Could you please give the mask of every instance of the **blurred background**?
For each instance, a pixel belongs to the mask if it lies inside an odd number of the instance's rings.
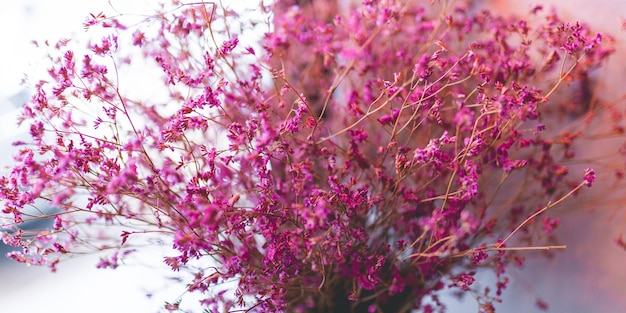
[[[599,183],[579,197],[572,199],[551,213],[562,218],[557,235],[567,249],[555,252],[551,260],[538,258],[540,252],[529,253],[526,268],[516,273],[510,288],[506,291],[501,312],[535,312],[539,310],[534,305],[536,296],[546,300],[552,312],[626,312],[626,251],[616,243],[624,231],[626,223],[626,184],[616,181],[613,167],[623,167],[625,163],[624,156],[610,155],[625,142],[624,136],[605,140],[591,139],[585,142],[585,149],[577,150],[577,157],[590,163],[596,170]],[[626,2],[622,0],[542,0],[476,0],[477,4],[497,11],[503,14],[525,16],[535,4],[541,4],[548,13],[554,10],[565,21],[584,23],[590,25],[593,31],[613,36],[616,41],[616,51],[604,68],[592,75],[590,83],[604,103],[613,102],[618,112],[625,113],[623,97],[626,93],[625,83],[626,77]],[[591,125],[591,132],[605,133],[612,124],[604,116]],[[603,40],[611,40],[607,35]]]
[[[535,302],[538,297],[546,300],[552,312],[626,312],[626,251],[614,243],[624,228],[623,185],[605,185],[598,188],[612,188],[616,197],[610,201],[589,197],[577,200],[577,206],[586,208],[568,212],[566,207],[558,234],[568,250],[554,252],[554,258],[547,260],[535,252],[529,252],[527,268],[513,273],[514,280],[504,294],[504,304],[497,306],[498,312],[539,312]],[[139,312],[157,312],[165,300],[175,300],[182,292],[184,288],[168,279],[169,271],[160,262],[163,249],[156,244],[154,249],[141,254],[147,258],[132,262],[115,270],[99,270],[95,268],[99,256],[87,256],[71,260],[60,265],[58,273],[52,274],[47,269],[28,267],[0,257],[0,312]],[[1,0],[0,5],[0,110],[0,165],[10,163],[14,149],[10,143],[28,135],[26,129],[14,126],[20,105],[30,99],[30,89],[20,84],[25,73],[41,73],[45,71],[45,51],[35,50],[30,41],[50,39],[52,43],[62,37],[88,37],[81,25],[88,14],[109,10],[108,1],[102,0],[87,1],[73,0],[25,0],[15,1]],[[597,1],[575,0],[543,0],[542,4],[548,9],[553,5],[564,19],[587,21],[598,31],[612,33],[619,42],[618,50],[605,72],[601,74],[600,85],[605,95],[616,97],[625,93],[624,82],[626,78],[626,36],[622,29],[626,11],[626,3],[622,0],[601,0]],[[496,10],[504,14],[525,15],[536,1],[520,0],[477,0],[475,5]],[[122,5],[123,1],[113,1],[117,9],[126,12],[139,12],[157,2],[136,0]],[[446,300],[450,305],[450,312],[476,312],[477,308],[471,298],[460,302],[451,297]],[[613,143],[591,141],[592,147],[587,153],[604,150]],[[609,177],[610,173],[599,171],[599,178]],[[482,283],[494,279],[488,275],[483,277]],[[0,252],[4,254],[10,250],[0,245]]]

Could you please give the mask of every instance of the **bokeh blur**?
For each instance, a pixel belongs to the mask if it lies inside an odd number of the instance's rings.
[[[626,312],[626,250],[615,243],[626,227],[626,196],[623,191],[625,187],[624,182],[614,181],[615,174],[612,168],[626,164],[623,156],[611,155],[611,151],[623,144],[625,137],[608,139],[600,137],[586,142],[586,149],[578,150],[578,158],[594,162],[599,184],[580,197],[573,199],[552,213],[561,217],[561,225],[557,235],[567,249],[555,252],[551,260],[542,259],[540,253],[529,253],[525,269],[517,272],[514,281],[504,296],[504,305],[497,307],[504,312],[538,312],[535,299],[539,297],[547,301],[551,312]],[[626,2],[622,0],[600,0],[596,1],[578,0],[476,0],[478,5],[509,15],[527,16],[533,6],[539,4],[543,6],[546,13],[555,12],[564,20],[589,24],[594,31],[613,36],[616,41],[616,51],[605,67],[594,74],[589,82],[599,100],[605,103],[613,102],[617,111],[623,113],[626,106],[623,97],[626,93],[623,82],[626,77]],[[592,131],[598,133],[606,132],[608,123],[605,115],[592,124]]]

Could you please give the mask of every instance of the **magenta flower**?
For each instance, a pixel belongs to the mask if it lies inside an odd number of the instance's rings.
[[[585,171],[583,181],[584,179],[585,184],[587,187],[591,187],[593,183],[594,183],[596,179],[595,172],[593,169],[589,168],[588,167]]]

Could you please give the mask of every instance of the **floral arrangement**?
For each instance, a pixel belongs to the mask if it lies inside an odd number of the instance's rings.
[[[187,292],[201,294],[206,312],[373,312],[446,311],[439,294],[450,289],[475,296],[481,312],[491,312],[508,282],[507,268],[523,263],[523,249],[556,250],[552,233],[560,221],[542,214],[595,183],[594,169],[570,173],[569,165],[576,159],[577,140],[587,129],[571,121],[593,117],[586,84],[590,73],[599,68],[612,52],[611,42],[578,23],[567,23],[537,7],[524,20],[502,17],[466,4],[441,1],[367,0],[353,7],[327,0],[259,3],[257,11],[265,14],[263,19],[244,19],[232,7],[211,2],[170,3],[139,23],[125,23],[124,16],[91,15],[84,27],[106,33],[100,40],[73,49],[71,39],[51,44],[49,78],[38,82],[32,101],[24,106],[20,122],[30,124],[31,141],[14,143],[21,148],[10,170],[0,178],[0,198],[3,204],[2,240],[20,249],[7,256],[22,263],[48,266],[54,271],[59,261],[79,253],[105,253],[97,267],[116,268],[129,253],[142,253],[138,238],[155,237],[170,243],[176,252],[163,260],[174,272],[185,271],[194,275]],[[496,286],[477,291],[474,277],[478,270],[492,270],[498,278]],[[34,219],[51,219],[50,228],[27,232],[20,225]],[[148,66],[159,78],[140,82],[127,78]],[[162,98],[133,97],[135,83]],[[262,41],[243,45],[244,38],[261,29]],[[177,311],[181,300],[167,303],[164,310]],[[50,214],[38,208],[44,202],[57,209]],[[219,284],[236,280],[235,288],[218,289]]]

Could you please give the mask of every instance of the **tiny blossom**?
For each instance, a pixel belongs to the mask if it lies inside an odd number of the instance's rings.
[[[465,138],[464,141],[464,145],[466,146],[467,152],[467,156],[469,157],[473,157],[479,155],[483,148],[483,146],[482,148],[483,143],[482,139],[477,137],[472,141],[470,143],[470,138]]]
[[[236,37],[228,40],[223,43],[222,46],[219,51],[219,54],[224,55],[230,54],[233,49],[238,45],[239,41],[237,37]]]
[[[444,131],[440,138],[435,139],[431,139],[426,147],[422,149],[416,149],[414,153],[415,155],[414,160],[419,163],[434,162],[441,164],[440,158],[445,158],[445,153],[440,152],[440,148],[445,145],[455,142],[455,137],[449,137],[447,131]]]
[[[487,259],[489,255],[487,254],[483,248],[478,248],[474,250],[471,257],[472,259],[473,264],[477,265],[481,263]]]
[[[560,223],[560,219],[557,218],[553,219],[552,219],[548,217],[544,217],[542,220],[542,223],[544,231],[548,234],[552,233],[559,225]]]
[[[475,282],[475,278],[472,274],[464,273],[459,274],[454,280],[454,285],[463,290],[470,290],[470,286]]]
[[[593,183],[594,183],[596,178],[594,169],[588,168],[585,171],[584,177],[583,179],[587,187],[591,187]]]

